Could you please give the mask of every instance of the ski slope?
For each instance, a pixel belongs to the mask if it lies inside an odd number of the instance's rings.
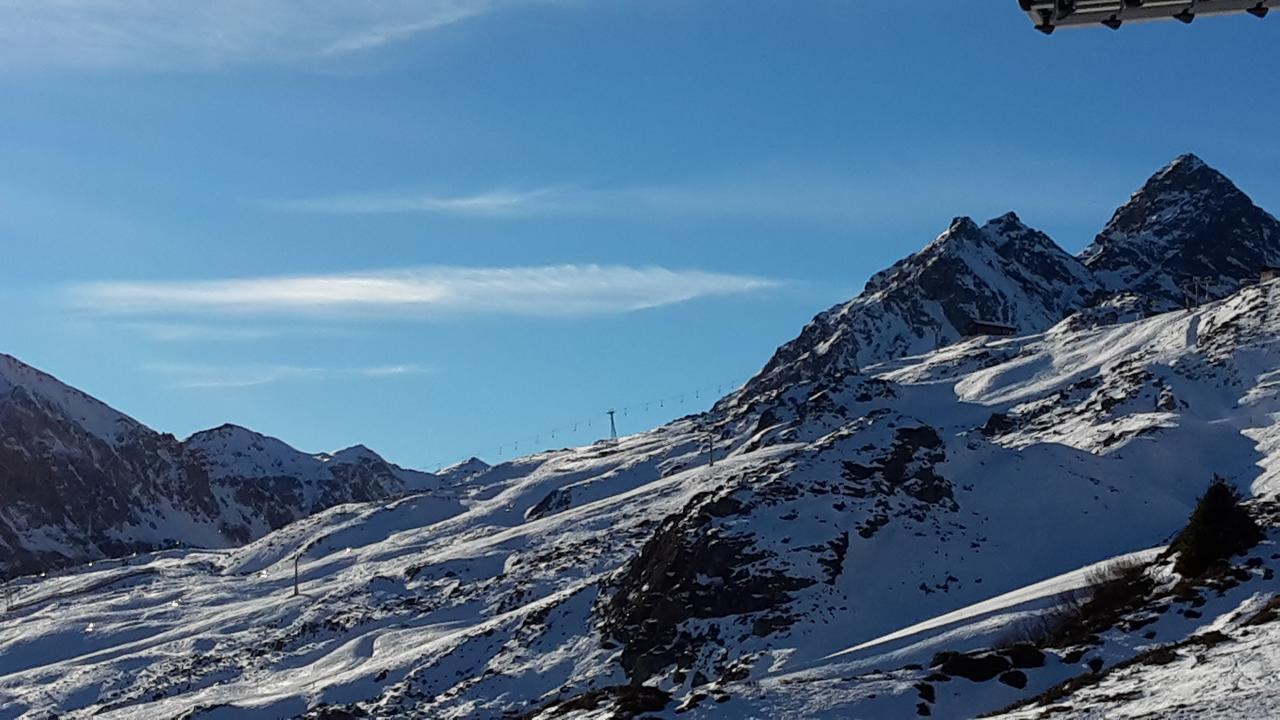
[[[0,620],[0,717],[291,718],[332,708],[357,708],[378,717],[497,718],[627,683],[638,671],[693,717],[898,717],[915,712],[924,665],[940,650],[983,648],[1086,576],[1092,564],[1160,545],[1181,526],[1196,497],[1215,472],[1258,496],[1274,495],[1278,407],[1269,369],[1277,366],[1279,286],[1250,287],[1218,303],[1114,327],[1074,327],[1070,320],[1037,336],[973,341],[872,367],[837,384],[813,384],[767,402],[728,406],[609,444],[541,454],[479,471],[458,485],[392,502],[336,506],[237,549],[161,553],[15,582],[15,607]],[[993,683],[940,687],[933,717],[958,717],[995,709],[1080,672],[1080,664],[1061,663],[1035,675],[1024,690]],[[693,597],[690,616],[649,615],[654,621],[630,628],[626,614],[654,600],[625,581],[673,547],[688,549],[687,563],[654,580]],[[761,604],[736,610],[700,603],[740,592],[757,592]],[[720,437],[724,458],[707,467],[703,439],[709,430]],[[1118,639],[1108,657],[1116,662],[1139,649],[1130,639]],[[1159,640],[1184,637],[1187,625],[1169,620]],[[677,649],[669,666],[658,640],[669,631]],[[652,644],[640,665],[626,652]],[[292,592],[297,557],[300,595]],[[653,542],[666,531],[674,546]]]

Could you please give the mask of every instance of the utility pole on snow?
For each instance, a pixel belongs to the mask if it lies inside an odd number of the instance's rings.
[[[295,597],[300,595],[299,580],[299,567],[300,553],[294,557],[294,577],[293,594]]]
[[[708,455],[708,467],[714,467],[715,459],[715,434],[709,431],[706,436]]]

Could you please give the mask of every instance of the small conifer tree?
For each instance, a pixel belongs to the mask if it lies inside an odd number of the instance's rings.
[[[1185,578],[1201,577],[1216,565],[1257,545],[1263,538],[1263,532],[1248,510],[1242,505],[1239,493],[1222,478],[1216,476],[1207,491],[1200,499],[1185,528],[1174,540],[1170,550],[1178,554],[1174,569]]]

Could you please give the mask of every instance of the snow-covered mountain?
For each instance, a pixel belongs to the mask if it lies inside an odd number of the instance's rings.
[[[1184,307],[1187,299],[1183,281],[1197,277],[1204,281],[1199,300],[1223,298],[1257,277],[1260,266],[1280,264],[1280,221],[1260,208],[1231,181],[1194,155],[1183,155],[1152,177],[1116,214],[1081,257],[1103,287],[1114,293],[1127,293],[1144,297],[1159,311]]]
[[[1250,285],[1193,309],[1152,314],[1167,299],[1137,281],[1117,285],[1009,215],[982,226],[961,220],[921,252],[873,278],[864,295],[818,318],[750,383],[709,411],[612,443],[536,455],[493,466],[472,460],[443,473],[460,482],[440,492],[322,510],[236,549],[167,552],[14,583],[13,610],[0,620],[0,716],[142,718],[818,718],[970,717],[999,710],[1020,718],[1081,708],[1106,718],[1181,713],[1149,692],[1179,681],[1204,654],[1233,682],[1254,677],[1226,657],[1234,645],[1262,670],[1280,665],[1264,639],[1273,636],[1277,531],[1220,579],[1179,578],[1160,554],[1215,475],[1255,498],[1258,515],[1273,527],[1280,470],[1280,281]],[[1116,621],[1069,642],[1027,641],[1022,627],[1054,610],[1063,592],[1088,587],[1100,564],[1122,555],[1141,562],[1155,580]],[[234,428],[188,441],[212,485],[225,489],[297,471],[289,454]],[[1210,276],[1222,257],[1245,257],[1231,234],[1189,272]],[[1266,716],[1268,695],[1255,691],[1250,702],[1207,709]],[[1015,326],[1013,336],[964,335],[972,319]],[[112,416],[88,424],[109,438],[132,426]],[[286,491],[303,500],[324,495],[306,484]],[[1197,699],[1222,698],[1200,677]]]
[[[795,340],[781,347],[759,376],[747,385],[746,395],[760,395],[825,375],[835,377],[876,362],[926,352],[955,342],[972,333],[975,321],[1007,325],[1023,333],[1042,331],[1069,314],[1084,307],[1098,288],[1087,269],[1041,232],[1028,228],[1013,212],[978,227],[970,218],[957,218],[945,232],[919,252],[872,276],[861,296],[818,315]]]
[[[862,294],[817,316],[795,340],[781,347],[759,376],[748,384],[742,396],[754,398],[822,377],[836,378],[870,364],[930,351],[1005,326],[1017,334],[1042,331],[1082,309],[1090,309],[1077,320],[1092,323],[1132,319],[1186,306],[1185,281],[1199,278],[1194,303],[1222,298],[1257,278],[1265,265],[1280,264],[1280,222],[1257,206],[1228,179],[1193,155],[1183,155],[1157,173],[1117,211],[1105,229],[1078,259],[1070,256],[1045,235],[1024,225],[1013,212],[979,227],[970,218],[960,218],[924,249],[872,277]]]
[[[438,487],[439,482],[432,476],[395,467],[362,446],[330,455],[311,456],[274,439],[231,425],[199,433],[184,441],[152,430],[100,402],[5,354],[0,357],[0,485],[5,502],[0,518],[0,572],[6,575],[39,572],[81,562],[180,545],[227,547],[242,544],[313,513],[343,503],[379,500]]]

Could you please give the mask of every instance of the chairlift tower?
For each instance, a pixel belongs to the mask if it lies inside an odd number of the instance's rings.
[[[619,440],[616,425],[615,414],[616,416],[616,410],[610,409],[607,413],[610,423],[610,443],[617,444]]]
[[[1179,286],[1184,292],[1187,309],[1192,309],[1210,301],[1214,278],[1206,276],[1189,276],[1179,281]]]

